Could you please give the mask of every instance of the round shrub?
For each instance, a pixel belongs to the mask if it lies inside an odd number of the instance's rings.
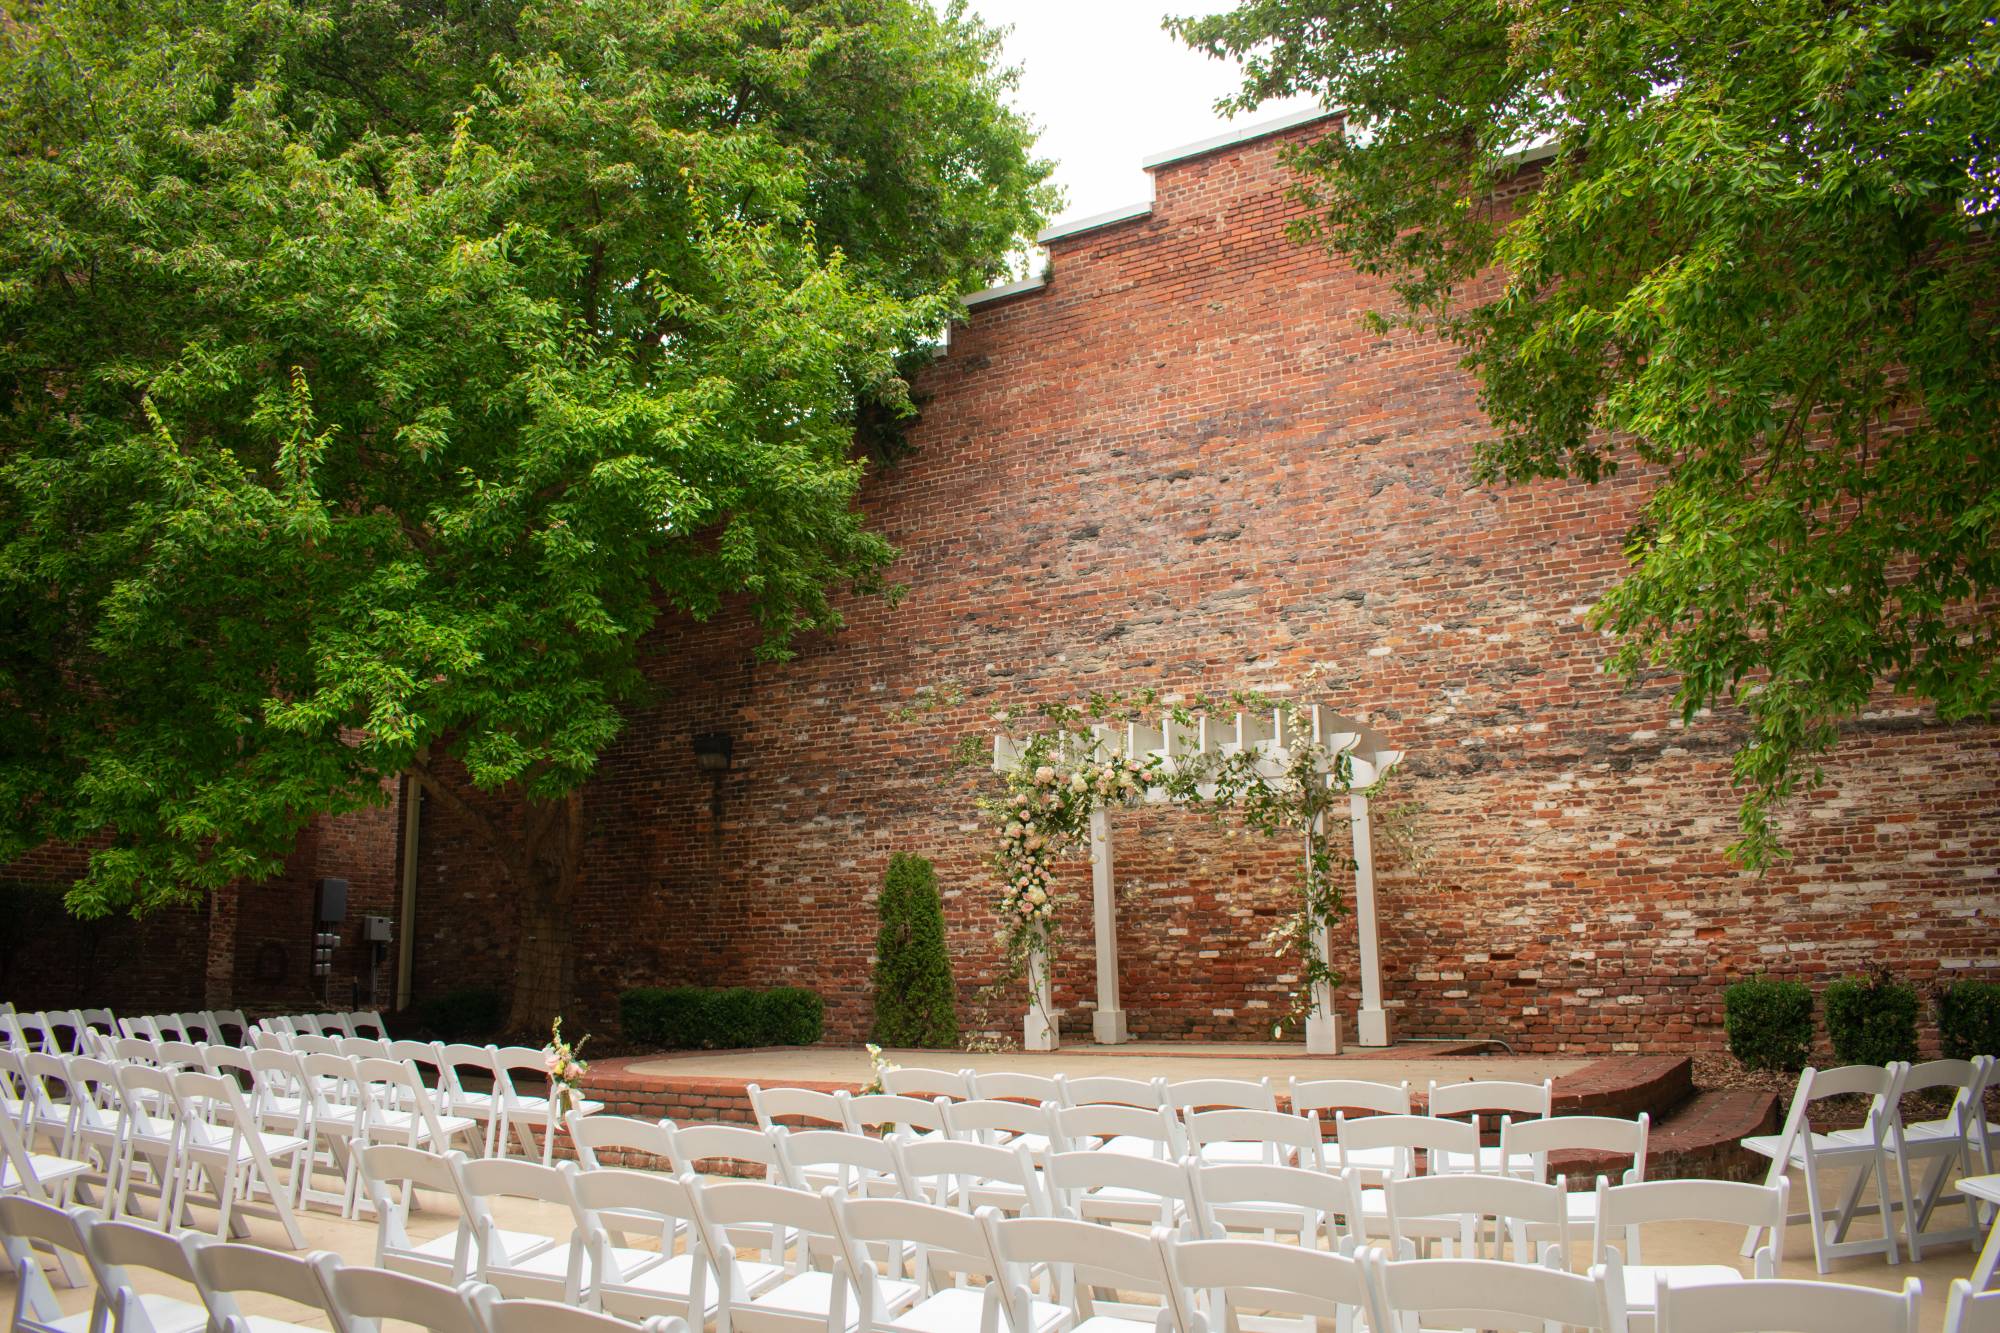
[[[1811,1053],[1813,996],[1804,983],[1776,980],[1761,976],[1733,984],[1724,990],[1724,1022],[1729,1052],[1748,1069],[1796,1071],[1804,1068]]]
[[[781,987],[764,992],[761,999],[764,1034],[760,1044],[802,1046],[818,1043],[823,1032],[824,1002],[814,991],[798,987]]]
[[[1937,995],[1936,1009],[1942,1052],[1947,1058],[1970,1059],[1980,1055],[2000,1056],[2000,983],[1967,979],[1958,981],[1941,989]]]
[[[1915,987],[1895,980],[1885,969],[1868,978],[1847,977],[1828,985],[1823,995],[1827,1030],[1836,1058],[1843,1064],[1884,1065],[1894,1061],[1913,1061],[1918,1055],[1918,1019],[1921,1004]]]

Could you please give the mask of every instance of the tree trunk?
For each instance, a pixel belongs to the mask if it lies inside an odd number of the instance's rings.
[[[553,1019],[559,1014],[571,990],[573,926],[570,910],[573,885],[562,883],[559,874],[551,873],[539,884],[521,891],[517,897],[517,931],[514,974],[506,1027],[510,1035],[547,1034]]]
[[[514,892],[516,905],[516,948],[505,1030],[512,1036],[543,1041],[569,997],[573,981],[574,905],[585,835],[581,792],[573,790],[550,802],[522,801],[520,820],[497,822],[462,793],[439,779],[421,754],[409,770],[427,792],[473,826],[496,856]]]

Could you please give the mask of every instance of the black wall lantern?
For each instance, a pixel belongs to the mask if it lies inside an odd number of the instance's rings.
[[[723,782],[731,767],[733,751],[733,737],[725,732],[695,734],[692,741],[697,767],[710,777],[712,786],[710,808],[718,836],[722,809]]]

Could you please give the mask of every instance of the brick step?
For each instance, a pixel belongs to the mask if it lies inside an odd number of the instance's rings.
[[[1780,1102],[1775,1093],[1711,1089],[1696,1094],[1662,1118],[1657,1117],[1649,1133],[1647,1179],[1700,1178],[1755,1181],[1762,1180],[1767,1161],[1740,1147],[1742,1138],[1776,1132],[1780,1121]],[[1599,1174],[1616,1178],[1629,1164],[1629,1160],[1600,1152],[1551,1153],[1551,1173],[1567,1176],[1571,1189],[1592,1189]]]

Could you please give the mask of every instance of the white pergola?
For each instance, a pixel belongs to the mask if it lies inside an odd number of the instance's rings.
[[[1091,755],[1064,754],[1063,758],[1158,758],[1169,772],[1193,755],[1257,753],[1259,773],[1271,780],[1288,775],[1294,747],[1315,743],[1325,751],[1317,780],[1338,786],[1332,756],[1345,752],[1350,762],[1349,804],[1355,875],[1354,898],[1362,995],[1355,1038],[1361,1046],[1387,1046],[1391,1039],[1390,1017],[1383,1006],[1368,797],[1363,793],[1404,756],[1372,728],[1316,703],[1270,713],[1197,714],[1189,726],[1164,717],[1158,726],[1140,722],[1090,728]],[[1097,1002],[1092,1024],[1097,1042],[1112,1045],[1130,1040],[1119,991],[1116,895],[1110,810],[1094,809],[1090,825]],[[1032,999],[1023,1025],[1025,1049],[1053,1050],[1059,1041],[1047,960],[1038,955],[1030,958],[1029,977]],[[1330,987],[1318,984],[1305,1030],[1308,1053],[1337,1054],[1341,1040]],[[1027,749],[1027,742],[1002,734],[995,737],[993,767],[1000,772],[1013,769]],[[1316,943],[1322,959],[1329,957],[1332,943],[1324,926]],[[1323,814],[1307,834],[1308,845],[1325,835]],[[1166,803],[1171,797],[1156,787],[1146,792],[1148,803]],[[1061,743],[1065,752],[1075,743],[1066,735]]]

